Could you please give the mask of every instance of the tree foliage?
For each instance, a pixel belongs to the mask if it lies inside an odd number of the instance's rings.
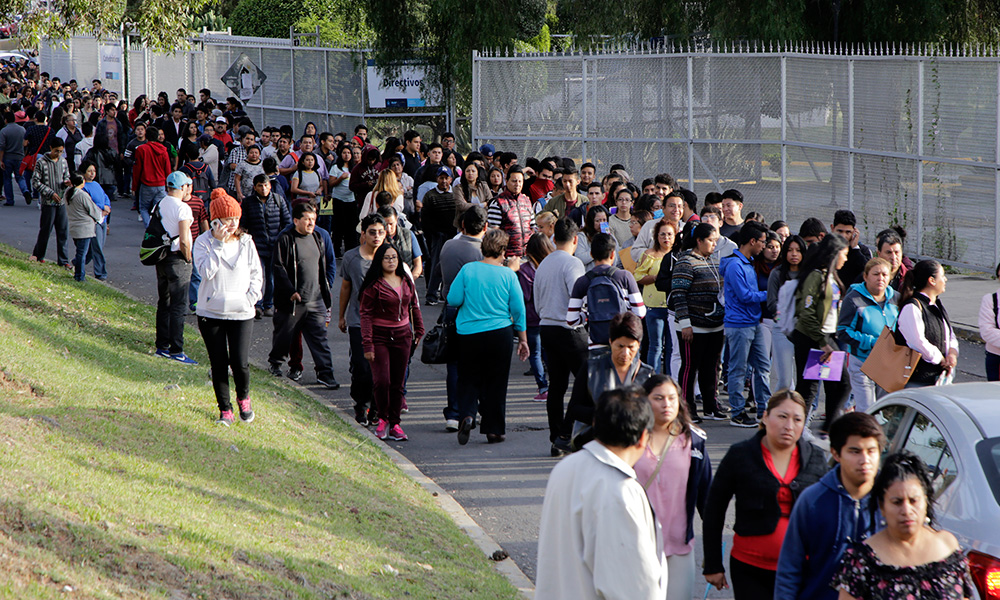
[[[182,46],[190,35],[194,16],[200,13],[209,0],[49,0],[50,11],[41,3],[30,0],[2,0],[0,4],[0,21],[9,22],[16,15],[22,15],[19,34],[24,46],[33,47],[47,39],[64,39],[76,34],[94,35],[102,39],[117,38],[124,32],[137,31],[148,48],[172,53]]]
[[[303,0],[241,0],[228,18],[234,35],[280,38],[287,38],[291,28],[302,15]]]

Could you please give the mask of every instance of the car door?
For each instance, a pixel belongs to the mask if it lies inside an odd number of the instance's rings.
[[[953,454],[953,450],[939,424],[930,412],[917,407],[900,404],[892,404],[882,407],[873,414],[882,427],[888,439],[887,453],[902,450],[908,450],[921,458],[930,470],[935,500],[939,498],[958,476],[958,466]]]

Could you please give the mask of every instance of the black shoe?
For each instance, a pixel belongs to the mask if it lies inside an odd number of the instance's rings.
[[[559,458],[565,456],[569,454],[569,452],[558,447],[554,442],[551,446],[550,453],[551,457],[555,458]]]
[[[274,316],[274,312],[273,308],[266,308],[268,309],[263,309],[262,314],[262,316],[266,317],[270,317],[269,318]]]
[[[317,376],[317,384],[321,385],[330,390],[337,390],[340,388],[340,384],[336,381],[332,374],[329,378]]]
[[[532,376],[534,375],[531,369],[530,369],[523,373],[523,376],[528,377]]]
[[[505,436],[501,434],[487,434],[487,442],[490,444],[501,443],[505,441]]]
[[[466,445],[469,440],[471,432],[474,426],[473,417],[465,417],[461,423],[457,435],[459,445]]]
[[[263,315],[263,313],[262,309],[258,307],[259,308],[255,308],[255,320],[261,320]]]
[[[703,416],[705,420],[710,420],[717,421],[726,420],[730,417],[727,414],[719,410],[712,412],[705,412]]]
[[[296,369],[290,369],[288,372],[287,377],[293,381],[298,382],[301,378],[303,374],[302,370]]]
[[[558,437],[552,444],[552,448],[553,456],[557,456],[553,453],[557,451],[563,453],[560,455],[567,455],[571,454],[575,451],[571,446],[569,439],[564,437]]]
[[[369,424],[364,408],[355,407],[355,421],[366,428]]]
[[[272,375],[276,377],[282,377],[282,372],[279,364],[271,363],[269,367],[268,372]]]
[[[694,416],[692,419],[692,424],[700,424],[705,420],[698,416]]]
[[[425,301],[425,305],[428,306],[437,306],[440,302],[440,300],[436,298],[427,298]]]
[[[730,420],[730,426],[745,428],[752,428],[757,427],[757,420],[743,412]]]

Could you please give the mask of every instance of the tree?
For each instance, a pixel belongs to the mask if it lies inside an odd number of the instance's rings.
[[[191,34],[191,26],[194,16],[200,13],[209,0],[49,0],[48,8],[34,0],[4,0],[0,5],[0,22],[10,22],[16,14],[22,17],[18,34],[25,46],[35,47],[44,39],[64,39],[77,34],[93,35],[102,39],[117,38],[123,32],[138,32],[146,46],[156,51],[175,52]]]
[[[235,35],[280,38],[287,38],[291,27],[302,15],[302,0],[241,0],[229,17],[229,21]]]

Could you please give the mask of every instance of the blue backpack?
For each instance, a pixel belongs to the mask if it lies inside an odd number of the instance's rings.
[[[598,274],[593,270],[586,272],[589,283],[587,291],[587,312],[589,332],[591,341],[596,344],[609,345],[609,324],[613,317],[629,309],[625,293],[621,288],[611,277],[619,270],[612,265],[608,270]]]

